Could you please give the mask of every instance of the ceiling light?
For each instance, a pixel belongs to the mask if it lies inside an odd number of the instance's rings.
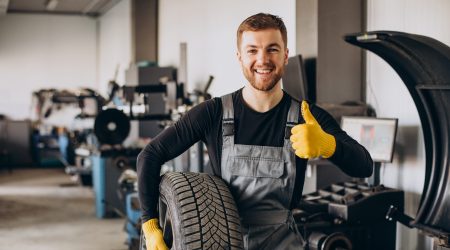
[[[0,15],[2,15],[6,14],[8,8],[9,0],[0,0]]]
[[[82,11],[83,14],[89,13],[89,12],[93,11],[95,6],[101,1],[99,0],[94,0],[92,1],[91,1],[86,5]]]
[[[59,0],[49,0],[48,2],[47,0],[46,6],[46,10],[50,11],[55,10],[55,9],[59,2],[57,1]]]

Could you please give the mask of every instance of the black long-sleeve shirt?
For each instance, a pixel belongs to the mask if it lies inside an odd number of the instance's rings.
[[[144,222],[157,216],[157,204],[159,196],[160,170],[162,164],[178,156],[195,143],[201,140],[205,143],[207,147],[213,174],[220,177],[220,171],[222,139],[222,104],[220,98],[214,98],[194,107],[172,126],[164,130],[145,147],[139,155],[137,163],[139,196],[143,213],[141,218]],[[273,146],[280,147],[284,144],[286,120],[292,98],[285,92],[281,101],[269,111],[262,113],[257,112],[248,107],[245,103],[242,96],[242,89],[233,93],[235,140],[236,144]],[[310,110],[324,131],[334,136],[336,140],[336,151],[329,159],[348,175],[356,177],[367,177],[371,175],[373,162],[369,154],[364,147],[359,144],[344,132],[330,114],[314,104],[310,104]],[[296,205],[301,197],[305,175],[307,160],[296,157],[296,163],[297,173],[292,202],[291,206]],[[299,115],[299,123],[304,123],[303,117]]]

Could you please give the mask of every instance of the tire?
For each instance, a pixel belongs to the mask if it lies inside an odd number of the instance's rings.
[[[128,247],[128,250],[139,250],[140,244],[140,240],[138,239],[131,239],[130,244]]]
[[[160,185],[160,201],[159,206],[160,222],[164,237],[168,247],[175,250],[188,249],[243,249],[243,243],[239,215],[233,198],[227,186],[222,179],[202,173],[183,173],[171,172],[165,174],[162,178]]]

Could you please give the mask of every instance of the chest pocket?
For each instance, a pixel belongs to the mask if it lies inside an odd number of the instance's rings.
[[[285,164],[283,160],[267,159],[262,158],[240,157],[236,157],[229,158],[231,167],[230,170],[231,176],[251,177],[256,178],[275,178],[277,179],[282,177],[284,173],[284,168]]]

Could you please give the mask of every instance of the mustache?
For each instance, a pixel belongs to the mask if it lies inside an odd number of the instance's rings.
[[[273,63],[265,63],[261,64],[255,65],[251,68],[257,69],[255,68],[264,68],[266,67],[275,68],[275,64]]]

